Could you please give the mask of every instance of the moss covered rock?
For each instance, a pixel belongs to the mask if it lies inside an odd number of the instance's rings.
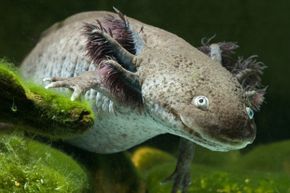
[[[3,193],[49,193],[53,192],[64,193],[82,193],[87,192],[89,186],[87,174],[83,168],[70,157],[61,152],[54,149],[48,146],[24,137],[18,134],[11,135],[0,135],[0,192]]]
[[[38,193],[54,192],[77,193],[87,192],[106,193],[112,192],[123,193],[144,193],[145,189],[132,163],[130,158],[126,153],[122,153],[110,155],[101,155],[71,147],[67,147],[68,152],[74,155],[75,159],[82,163],[88,172],[86,173],[78,163],[68,156],[59,151],[39,142],[24,138],[13,131],[25,131],[32,135],[41,135],[49,138],[53,140],[64,139],[80,134],[93,125],[96,116],[93,112],[88,104],[84,101],[73,102],[67,97],[27,82],[22,80],[13,66],[5,61],[0,60],[0,172],[0,192],[7,193],[15,192]],[[90,181],[91,186],[87,187]],[[60,146],[67,146],[63,144]]]
[[[74,101],[76,102],[71,101],[67,96],[63,96],[50,90],[47,90],[40,86],[38,86],[24,82],[17,73],[16,69],[10,64],[0,59],[0,122],[6,122],[21,126],[21,128],[27,127],[26,129],[35,133],[55,138],[67,138],[83,132],[92,126],[96,116],[86,102]]]

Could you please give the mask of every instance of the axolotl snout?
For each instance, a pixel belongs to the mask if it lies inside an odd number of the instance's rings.
[[[217,151],[225,151],[242,148],[253,142],[256,132],[253,116],[254,110],[258,110],[263,101],[264,89],[260,89],[260,76],[264,67],[262,63],[256,61],[256,57],[242,58],[234,58],[234,51],[238,46],[231,42],[220,42],[212,45],[209,41],[202,41],[202,45],[196,49],[184,40],[173,34],[130,18],[127,18],[117,10],[117,14],[106,12],[90,12],[78,14],[56,24],[45,32],[41,40],[23,62],[21,69],[24,76],[40,84],[44,80],[49,82],[45,88],[63,87],[73,89],[72,100],[78,99],[83,93],[86,100],[91,101],[98,117],[94,127],[80,135],[68,140],[68,142],[87,150],[102,153],[111,153],[125,150],[157,135],[168,133],[181,137],[180,152],[176,169],[170,178],[174,181],[173,193],[180,187],[184,193],[190,181],[189,167],[193,152],[192,144],[196,143],[209,149]]]

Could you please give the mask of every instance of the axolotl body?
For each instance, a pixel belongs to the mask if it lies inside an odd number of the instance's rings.
[[[193,150],[191,146],[195,143],[215,151],[226,151],[243,148],[254,141],[256,130],[253,115],[253,110],[257,110],[262,102],[264,91],[258,88],[263,67],[252,57],[246,60],[240,59],[236,60],[229,58],[237,46],[233,43],[222,42],[214,44],[205,43],[198,49],[176,35],[125,16],[117,10],[117,14],[103,11],[80,13],[56,24],[46,31],[37,45],[25,59],[21,67],[23,76],[37,83],[49,82],[45,88],[52,88],[61,87],[73,90],[72,101],[83,95],[86,100],[90,101],[98,116],[94,126],[82,134],[66,140],[70,143],[89,151],[100,153],[112,153],[126,150],[155,136],[167,133],[182,137],[177,168],[171,177],[174,181],[173,193],[180,187],[184,192],[190,181],[189,168]]]

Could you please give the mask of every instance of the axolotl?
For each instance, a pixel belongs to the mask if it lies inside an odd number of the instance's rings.
[[[263,101],[265,89],[261,89],[261,75],[264,67],[263,63],[257,61],[255,55],[246,59],[233,57],[237,44],[233,42],[223,42],[213,43],[203,40],[201,46],[196,48],[176,35],[161,29],[127,17],[116,9],[116,13],[101,11],[86,12],[74,15],[63,21],[54,25],[43,33],[40,41],[24,60],[21,66],[21,71],[24,77],[49,88],[57,88],[61,91],[68,89],[72,90],[71,100],[75,100],[81,97],[90,102],[98,116],[94,126],[81,134],[67,140],[67,142],[88,151],[100,153],[111,153],[123,151],[158,135],[168,133],[181,137],[177,167],[168,179],[173,180],[173,187],[172,192],[177,192],[179,188],[185,193],[190,182],[190,165],[193,154],[193,144],[197,144],[214,151],[226,151],[240,149],[252,143],[256,134],[254,119],[254,111],[258,110]]]

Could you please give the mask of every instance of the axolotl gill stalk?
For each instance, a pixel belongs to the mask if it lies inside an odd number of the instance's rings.
[[[193,143],[197,144],[214,151],[227,151],[243,148],[254,141],[256,133],[254,118],[254,111],[258,110],[263,102],[265,91],[261,85],[261,76],[265,66],[254,56],[245,59],[241,57],[235,57],[235,51],[239,46],[233,42],[223,42],[211,43],[211,39],[203,39],[201,46],[196,48],[181,38],[162,29],[145,24],[132,18],[128,18],[116,9],[116,13],[101,11],[86,12],[74,15],[63,21],[55,24],[43,33],[40,41],[22,63],[21,70],[24,77],[49,88],[56,88],[60,91],[65,91],[67,87],[73,91],[70,99],[75,100],[82,96],[91,103],[98,116],[94,126],[82,134],[67,140],[67,142],[89,151],[100,153],[111,153],[123,151],[158,135],[168,133],[181,137],[179,156],[176,169],[168,179],[173,181],[172,193],[176,193],[180,189],[185,193],[190,182],[190,164],[193,154]]]

